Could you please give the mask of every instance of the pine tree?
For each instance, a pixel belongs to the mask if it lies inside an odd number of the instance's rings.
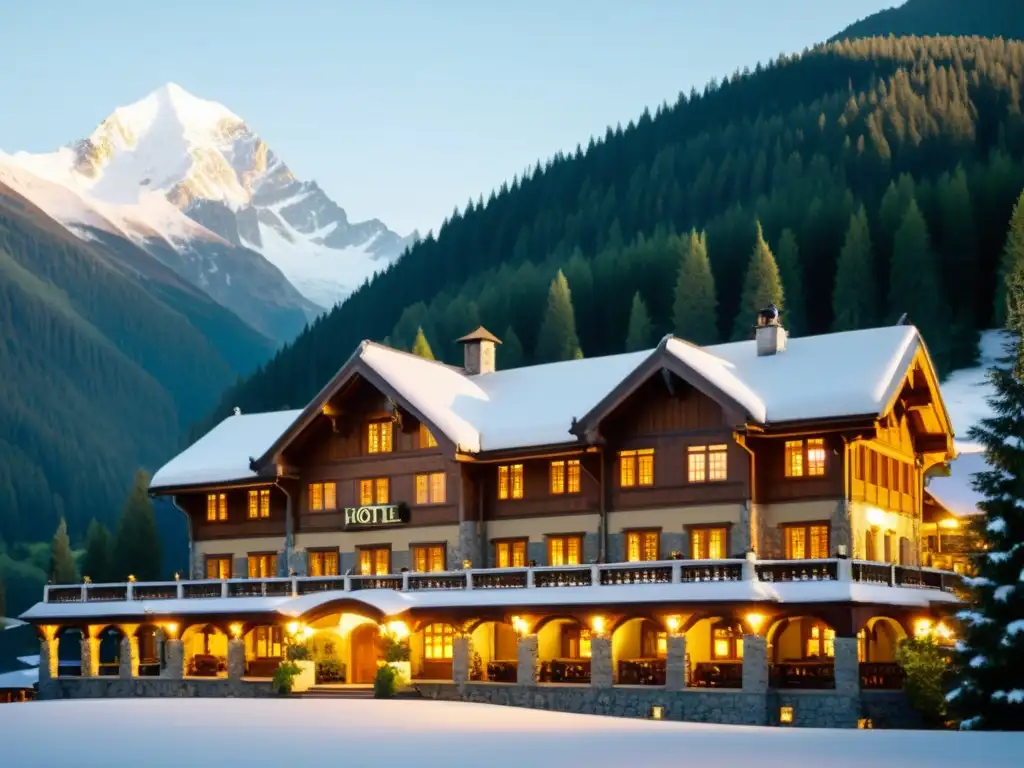
[[[522,343],[511,324],[506,330],[502,340],[502,344],[498,347],[497,356],[497,367],[502,370],[516,368],[522,366],[524,361],[524,353]]]
[[[673,304],[674,332],[677,336],[699,345],[715,344],[719,339],[717,320],[717,300],[715,283],[709,262],[704,234],[692,230],[683,246]]]
[[[652,344],[653,327],[649,313],[638,290],[633,297],[625,346],[627,352],[637,351],[650,348]]]
[[[838,260],[833,295],[833,331],[854,330],[871,327],[877,323],[876,281],[874,271],[869,226],[865,209],[863,205],[852,217]]]
[[[0,572],[0,631],[4,630],[4,618],[6,614],[6,594],[4,581],[2,572]]]
[[[83,578],[87,576],[95,583],[108,582],[114,580],[112,564],[113,560],[113,552],[111,536],[107,528],[93,518],[87,531],[85,552],[81,562],[81,570]]]
[[[807,325],[803,287],[802,267],[795,233],[790,228],[784,228],[780,236],[777,252],[777,262],[786,302],[786,314],[784,321],[788,334],[794,336],[807,334]]]
[[[1024,264],[1024,192],[1022,192],[1013,210],[1008,233],[1002,255],[999,277],[996,291],[994,311],[995,321],[998,327],[1005,327],[1007,319],[1006,284],[1007,276],[1013,273],[1019,265]]]
[[[901,224],[894,237],[889,286],[889,318],[894,322],[904,313],[908,313],[909,319],[922,333],[936,367],[942,373],[948,372],[949,360],[948,336],[949,316],[940,290],[936,255],[932,248],[926,223],[916,202],[912,199]]]
[[[62,518],[52,541],[51,549],[50,576],[51,584],[74,584],[78,581],[75,563],[67,530],[66,521]]]
[[[429,360],[434,360],[435,358],[430,346],[424,334],[422,327],[418,327],[414,341],[411,350],[412,354],[416,355]]]
[[[995,414],[970,430],[970,438],[984,446],[989,469],[974,475],[974,489],[985,496],[978,505],[984,514],[975,525],[985,551],[978,557],[977,575],[969,581],[974,590],[975,608],[959,612],[963,630],[958,647],[959,685],[946,696],[954,712],[962,719],[961,728],[983,730],[1024,730],[1024,666],[1019,662],[1024,654],[1024,587],[1020,579],[1024,566],[1024,478],[1024,347],[1020,338],[1024,327],[1024,260],[1006,275],[1005,286],[1007,324],[1011,341],[1007,344],[1006,357],[988,373],[995,395],[988,401]]]
[[[122,579],[131,575],[140,581],[161,579],[161,551],[152,502],[148,495],[149,476],[144,470],[137,470],[132,488],[125,502],[115,538],[113,570],[116,579]]]
[[[756,229],[756,240],[746,274],[739,309],[734,326],[733,335],[734,340],[748,339],[759,312],[772,304],[777,305],[781,314],[784,310],[784,294],[778,267],[770,248],[764,239],[760,222]],[[782,323],[786,323],[786,317],[782,313]]]
[[[536,357],[538,362],[552,362],[575,359],[582,356],[576,329],[569,285],[560,269],[549,288],[547,309],[538,335]]]

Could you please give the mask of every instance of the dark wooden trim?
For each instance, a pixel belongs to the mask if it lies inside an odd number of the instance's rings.
[[[442,547],[442,570],[447,570],[448,552],[448,541],[441,541],[415,542],[410,542],[408,549],[410,556],[410,562],[409,571],[412,573],[428,573],[431,571],[419,571],[415,569],[415,552],[416,548],[427,549],[434,547]],[[428,553],[428,561],[429,559],[429,551]]]

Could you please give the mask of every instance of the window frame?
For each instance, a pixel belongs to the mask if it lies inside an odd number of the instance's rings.
[[[509,537],[505,538],[493,539],[492,542],[494,558],[494,568],[526,568],[529,562],[529,537]],[[517,544],[522,544],[523,552],[523,565],[515,565],[515,548]],[[508,558],[509,564],[505,566],[500,565],[500,547],[508,546]]]
[[[221,554],[208,554],[204,556],[204,575],[206,580],[216,580],[220,581],[232,579],[234,576],[234,557],[229,553]],[[209,576],[209,570],[211,562],[221,563],[227,561],[227,576]],[[218,575],[221,570],[218,567]]]
[[[215,492],[206,494],[206,523],[220,523],[229,521],[229,510],[227,496],[227,492]]]
[[[819,620],[802,622],[803,626],[803,641],[801,649],[802,659],[807,660],[835,659],[835,641],[837,634],[834,629]],[[813,642],[816,646],[817,654],[809,653]],[[819,630],[817,638],[813,635],[815,630]],[[831,653],[827,652],[831,649]]]
[[[743,637],[744,633],[742,625],[737,622],[719,621],[711,626],[711,657],[713,661],[726,661],[741,662],[743,658]],[[724,654],[719,653],[717,644],[719,641],[728,643],[728,651]],[[724,636],[718,637],[720,631]]]
[[[555,567],[568,567],[584,564],[584,553],[583,549],[584,539],[584,533],[561,533],[546,535],[547,565]],[[552,562],[553,543],[557,541],[563,541],[564,562],[556,564]],[[569,556],[569,543],[572,539],[577,541],[577,551],[578,555],[576,564],[568,562]]]
[[[420,421],[418,429],[418,446],[419,450],[425,450],[438,447],[437,439],[427,425]]]
[[[455,629],[450,623],[438,621],[430,623],[423,628],[423,661],[439,662],[452,660],[455,634]],[[438,639],[442,655],[433,655],[436,649]]]
[[[357,568],[360,575],[369,576],[384,576],[391,575],[393,568],[393,551],[390,543],[378,544],[356,545]],[[363,552],[377,552],[382,550],[387,552],[387,568],[385,573],[376,573],[377,558],[376,554],[372,555],[373,560],[372,565],[375,572],[369,573],[363,573],[362,562]]]
[[[333,577],[340,576],[340,547],[316,547],[314,548],[307,548],[307,575],[314,577]],[[321,574],[314,574],[312,566],[314,556],[324,557],[324,565]],[[334,554],[335,569],[335,573],[328,573],[326,566],[326,556]]]
[[[548,489],[550,495],[577,495],[581,493],[582,483],[582,467],[580,459],[554,459],[549,462],[549,478]],[[555,482],[556,472],[556,466],[561,472],[561,483],[560,488],[556,488]]]
[[[337,501],[337,481],[320,481],[307,483],[306,492],[306,508],[308,512],[313,513],[335,512],[339,509]],[[314,488],[320,488],[320,506],[314,506]],[[331,487],[331,494],[333,497],[333,506],[328,506],[328,487]]]
[[[618,467],[618,478],[619,488],[625,489],[648,488],[654,487],[656,483],[655,470],[655,461],[656,453],[655,448],[643,448],[620,450],[617,455]],[[642,459],[649,459],[650,467],[649,482],[643,482],[644,476],[641,470]],[[630,459],[630,467],[628,482],[623,482],[627,480],[626,459]]]
[[[410,554],[410,572],[419,573],[442,573],[448,571],[447,564],[448,546],[446,541],[438,541],[434,542],[417,542],[410,544],[409,548]],[[440,548],[441,554],[441,568],[437,570],[430,568],[431,550]],[[424,552],[425,563],[428,567],[421,570],[416,567],[417,554],[419,550]]]
[[[420,506],[433,505],[438,505],[447,503],[447,472],[443,471],[424,472],[416,473],[414,477],[414,486],[416,505]],[[442,498],[438,499],[434,498],[433,487],[433,478],[438,475],[442,477]],[[425,500],[421,499],[420,488],[421,478],[424,482]]]
[[[388,454],[394,452],[394,420],[389,418],[382,419],[374,419],[367,422],[366,437],[366,455]],[[378,427],[378,433],[375,441],[373,436],[374,427]],[[384,446],[385,441],[387,444],[386,449]],[[388,438],[385,440],[385,432]],[[376,442],[376,448],[374,448],[374,442]]]
[[[525,463],[520,463],[497,465],[497,501],[517,501],[525,498]],[[518,490],[520,495],[515,495],[516,489],[516,477],[517,473],[519,477]]]
[[[688,559],[695,560],[708,560],[727,559],[729,556],[731,540],[731,525],[726,523],[711,523],[707,524],[697,524],[685,526],[688,542]],[[721,531],[723,535],[721,558],[714,558],[710,557],[711,549],[710,535],[712,531]],[[695,554],[694,550],[698,542],[695,541],[694,533],[703,534],[704,540],[700,548],[702,552]]]
[[[269,488],[260,488],[256,489],[250,489],[248,493],[247,520],[265,519],[269,519],[271,515],[271,496]]]
[[[375,476],[377,477],[361,478],[357,481],[357,486],[359,497],[359,506],[380,506],[390,504],[390,477],[384,476]],[[370,502],[363,501],[364,497],[364,483],[370,483]],[[381,491],[382,485],[385,491],[385,500],[380,502]]]
[[[661,540],[662,528],[646,527],[648,528],[632,528],[623,530],[624,542],[624,553],[625,557],[624,562],[655,562],[661,560]],[[647,537],[652,535],[655,537],[655,549],[656,557],[652,559],[645,558],[646,544]],[[630,556],[631,545],[629,539],[634,536],[638,537],[637,543],[639,556],[638,560],[632,560]]]
[[[783,450],[784,478],[797,480],[804,479],[819,479],[828,476],[830,467],[828,444],[825,437],[810,437],[783,441]],[[811,442],[821,443],[820,449],[821,453],[820,462],[816,460],[812,462],[811,451],[818,451],[817,447],[811,448]],[[799,459],[799,472],[794,472],[794,458]],[[799,450],[791,449],[791,446],[799,446]],[[818,467],[820,467],[820,471],[811,471]]]
[[[252,579],[265,579],[277,577],[277,552],[271,551],[254,551],[246,553],[247,557],[247,578]],[[272,567],[268,569],[271,573],[265,576],[260,574],[252,575],[252,562],[254,558],[260,559],[260,570],[262,570],[262,562],[264,558],[269,558],[268,562]]]
[[[832,551],[831,522],[819,520],[783,524],[779,526],[783,531],[784,560],[806,560],[829,559]],[[819,527],[825,528],[825,555],[821,557],[815,557],[811,555],[813,538],[811,529]],[[799,557],[793,556],[790,538],[791,531],[802,530],[804,537],[803,545],[805,554]]]

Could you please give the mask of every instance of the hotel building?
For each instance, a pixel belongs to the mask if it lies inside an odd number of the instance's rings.
[[[645,715],[652,705],[675,719],[853,725],[868,711],[884,721],[886,704],[871,703],[869,693],[901,688],[894,646],[906,635],[945,629],[941,619],[957,602],[958,575],[923,566],[925,482],[954,459],[952,430],[925,345],[914,326],[897,326],[793,339],[771,317],[761,317],[751,340],[703,348],[667,336],[654,350],[496,371],[496,338],[482,327],[462,338],[465,365],[456,368],[366,341],[303,410],[232,415],[153,475],[151,494],[170,497],[189,523],[191,573],[163,584],[53,586],[23,618],[39,627],[42,649],[40,696],[112,695],[119,677],[153,680],[152,696],[195,679],[194,692],[264,692],[289,635],[300,632],[337,663],[323,665],[323,679],[370,683],[378,666],[378,627],[399,625],[410,634],[412,676],[425,696],[601,711],[593,692],[614,693],[607,711]],[[56,673],[61,635],[81,632],[81,678],[63,681]],[[108,635],[118,661],[101,647]]]

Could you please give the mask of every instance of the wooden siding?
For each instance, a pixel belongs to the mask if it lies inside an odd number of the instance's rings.
[[[473,467],[471,471],[475,481],[483,491],[484,515],[486,519],[499,519],[597,512],[600,508],[600,491],[598,479],[600,475],[600,458],[598,454],[580,454],[539,459],[510,460],[507,464],[522,463],[524,468],[523,499],[498,499],[498,467],[506,464],[483,464]],[[565,461],[571,459],[579,459],[581,464],[580,493],[550,494],[550,466],[552,461]]]
[[[197,541],[248,537],[285,536],[286,498],[283,492],[275,486],[270,486],[271,497],[270,506],[270,518],[248,519],[248,488],[238,488],[210,492],[227,494],[228,520],[212,522],[207,521],[207,493],[202,492],[182,494],[175,497],[179,506],[186,511],[191,520],[193,539]],[[269,486],[259,486],[264,489]]]
[[[749,440],[749,444],[754,453],[755,471],[757,475],[754,501],[758,503],[773,503],[832,498],[843,498],[845,494],[845,446],[841,435],[835,433],[816,435],[811,433],[796,437],[760,437]],[[818,476],[787,477],[785,473],[785,443],[789,440],[805,440],[821,436],[825,441],[825,475]]]

